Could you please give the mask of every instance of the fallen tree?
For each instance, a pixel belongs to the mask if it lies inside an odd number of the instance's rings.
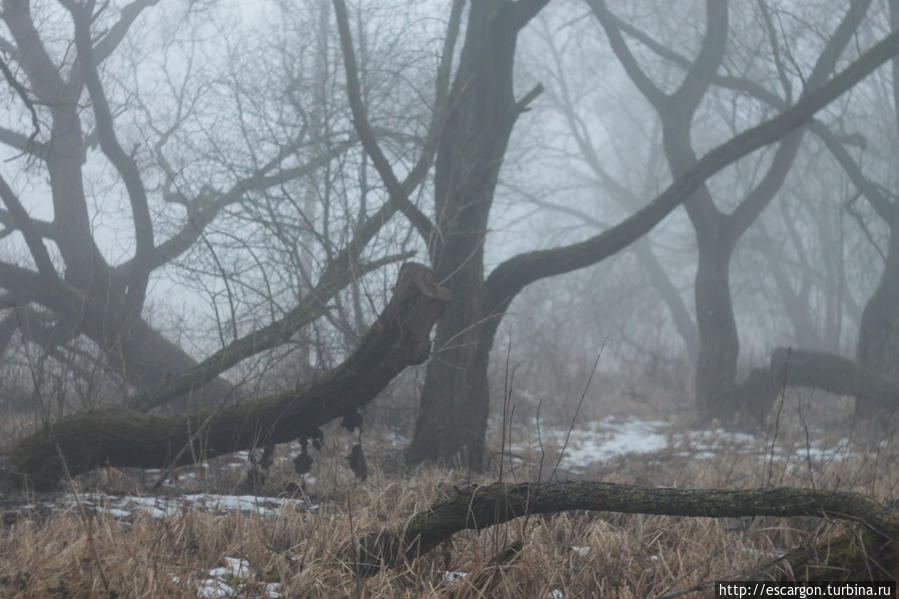
[[[773,351],[768,367],[754,369],[743,383],[737,385],[735,391],[741,411],[750,416],[756,425],[762,426],[777,397],[785,387],[805,387],[817,389],[830,393],[858,397],[877,398],[875,402],[872,398],[872,406],[882,413],[890,413],[899,408],[899,381],[869,368],[848,358],[825,352],[780,347]]]
[[[788,488],[736,490],[658,488],[585,481],[476,485],[455,489],[441,500],[413,515],[400,531],[382,531],[365,536],[354,543],[347,556],[359,575],[373,575],[383,566],[395,566],[426,553],[462,530],[481,530],[522,516],[580,510],[696,517],[805,516],[838,519],[860,522],[873,532],[871,548],[880,540],[892,550],[899,541],[899,509],[883,505],[858,493]],[[802,558],[812,555],[796,553],[791,571],[799,571]]]
[[[340,416],[349,429],[361,422],[357,410],[369,402],[397,375],[407,366],[424,362],[430,353],[429,332],[450,296],[448,292],[433,282],[431,270],[424,266],[410,263],[401,269],[392,298],[353,354],[340,365],[304,387],[261,398],[193,411],[183,415],[164,417],[126,408],[105,409],[66,418],[21,440],[11,451],[6,468],[8,474],[19,486],[27,484],[37,489],[53,489],[62,478],[103,466],[161,468],[194,462],[198,456],[207,457],[299,439],[303,442],[321,437],[320,426]]]

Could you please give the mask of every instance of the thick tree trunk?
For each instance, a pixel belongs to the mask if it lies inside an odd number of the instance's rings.
[[[248,448],[319,436],[318,427],[337,417],[345,417],[348,425],[357,426],[358,409],[370,401],[406,366],[423,362],[429,355],[429,332],[450,296],[445,289],[434,284],[431,271],[422,265],[408,264],[402,270],[392,299],[353,354],[342,364],[305,388],[258,399],[235,403],[223,408],[207,408],[176,417],[161,417],[120,408],[89,413],[66,419],[19,442],[9,456],[8,473],[19,482],[43,489],[54,487],[62,477],[77,474],[101,466],[157,468],[193,462],[198,456],[209,457]]]
[[[451,92],[451,109],[440,141],[435,166],[435,206],[437,231],[430,248],[437,278],[450,289],[453,299],[437,326],[434,358],[429,365],[413,440],[406,457],[409,463],[460,458],[463,465],[478,470],[483,466],[483,450],[489,404],[487,364],[496,324],[491,321],[502,317],[485,312],[487,291],[483,271],[484,242],[498,174],[514,124],[523,107],[516,102],[513,92],[513,70],[517,33],[544,4],[545,0],[521,3],[507,0],[488,0],[471,4],[464,44]]]
[[[737,386],[734,395],[737,406],[742,412],[753,419],[757,425],[763,425],[766,417],[781,390],[786,386],[815,388],[830,393],[869,398],[872,409],[878,412],[890,412],[899,408],[899,378],[890,377],[844,357],[826,352],[781,347],[774,350],[768,367],[753,370],[748,379]]]
[[[814,92],[803,97],[795,106],[718,146],[693,164],[654,200],[625,221],[589,239],[566,246],[529,252],[514,257],[497,266],[487,279],[485,293],[478,298],[486,298],[480,319],[467,323],[467,327],[484,327],[486,322],[495,327],[518,292],[532,282],[595,264],[623,249],[650,230],[691,195],[702,188],[706,179],[754,150],[774,142],[808,122],[812,115],[896,54],[896,33],[884,39],[857,61]],[[431,458],[422,450],[429,445],[429,438],[437,436],[436,418],[429,418],[423,413],[419,417],[412,449],[407,456],[411,464]],[[432,258],[436,255],[435,264],[440,262],[440,247],[450,231],[441,228],[432,244]],[[478,155],[475,137],[471,145],[456,145],[457,159]],[[440,397],[432,396],[440,391],[432,386],[429,395],[435,400],[426,402],[430,410],[444,402],[451,406],[451,398],[444,394]],[[453,171],[437,163],[438,193],[440,177],[453,179]],[[440,204],[444,195],[437,193],[437,216],[442,220],[448,212],[446,204]],[[482,91],[477,87],[475,76],[455,80],[464,82],[464,89]],[[511,6],[528,10],[539,10],[539,2],[524,4],[520,1]],[[467,362],[461,364],[456,377],[469,377]],[[489,346],[496,330],[483,336],[480,347]],[[459,270],[448,270],[449,274],[457,275],[476,253],[472,252],[463,262]],[[469,205],[475,205],[482,197],[472,194],[464,197]],[[462,100],[453,99],[455,118],[461,113]],[[447,130],[460,129],[458,121],[450,121]],[[487,101],[491,115],[496,108],[496,102]],[[481,353],[485,373],[487,351]],[[488,164],[499,166],[500,155]],[[481,131],[493,132],[481,122]],[[442,145],[441,150],[445,159],[448,154]],[[447,285],[452,287],[452,281],[447,278]],[[474,47],[466,40],[466,48]],[[467,72],[460,64],[460,73]],[[481,264],[477,261],[479,277]],[[480,455],[477,451],[467,455]]]
[[[704,418],[716,418],[722,422],[730,422],[737,408],[734,390],[736,378],[739,343],[729,284],[729,270],[732,244],[717,238],[713,241],[699,240],[699,262],[695,284],[696,310],[700,341],[700,345],[695,376],[695,387],[697,407]],[[702,236],[697,229],[698,237]]]
[[[484,304],[473,296],[481,291],[472,287],[467,294],[457,285],[452,293],[462,292],[467,301],[452,302],[438,322],[435,340],[435,354],[427,369],[421,400],[421,410],[417,420],[415,433],[407,455],[409,463],[448,461],[458,460],[464,467],[480,469],[484,461],[484,440],[489,409],[488,361],[493,338],[486,329],[496,328],[471,309]]]

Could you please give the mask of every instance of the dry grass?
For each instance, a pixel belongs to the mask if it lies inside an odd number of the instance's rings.
[[[656,598],[703,583],[738,578],[786,550],[851,530],[848,524],[805,519],[779,520],[765,517],[744,521],[635,515],[573,513],[523,519],[483,531],[457,534],[451,542],[399,569],[387,569],[366,580],[354,576],[345,553],[350,541],[375,530],[400,528],[407,517],[435,501],[439,482],[470,483],[467,473],[427,468],[406,476],[389,467],[386,457],[397,453],[371,431],[366,432],[371,477],[364,483],[355,482],[345,464],[346,448],[337,433],[328,432],[326,451],[317,455],[312,499],[320,507],[310,512],[302,502],[288,503],[277,517],[232,513],[222,516],[187,507],[179,513],[160,519],[139,511],[127,518],[115,518],[104,512],[72,507],[31,522],[23,518],[0,530],[0,597],[197,597],[211,590],[213,569],[228,565],[226,558],[246,560],[248,568],[236,576],[221,572],[217,581],[234,591],[226,597],[455,597],[561,597]],[[699,450],[683,447],[656,454],[616,458],[588,469],[584,477],[615,482],[686,487],[726,487],[791,486],[860,491],[886,502],[899,496],[898,444],[890,434],[871,443],[870,449],[827,463],[808,459],[805,434],[812,427],[801,410],[788,403],[768,433],[787,453],[746,452],[740,447],[718,449],[713,459],[699,459]],[[188,468],[195,476],[181,478],[179,491],[232,488],[239,477],[232,469],[219,474]],[[78,484],[128,492],[141,488],[140,480],[127,473],[104,473],[80,479]],[[266,482],[266,492],[277,492],[293,474],[283,447]],[[518,543],[521,550],[497,564],[494,557]],[[526,473],[504,469],[506,479],[527,478]],[[710,590],[687,595],[712,597]],[[556,459],[550,452],[545,458],[551,465]],[[826,413],[841,409],[837,402]]]
[[[386,570],[367,580],[354,577],[344,554],[348,541],[370,531],[401,526],[405,518],[434,501],[438,482],[462,480],[459,471],[423,470],[404,480],[375,468],[368,482],[328,481],[328,500],[312,513],[301,504],[288,504],[278,517],[234,514],[218,516],[191,508],[164,519],[138,512],[125,520],[76,508],[54,513],[42,522],[18,521],[0,533],[0,597],[196,597],[213,568],[224,566],[226,557],[248,560],[249,569],[238,577],[222,577],[237,597],[264,597],[276,590],[281,597],[654,597],[704,582],[738,577],[788,547],[846,531],[847,525],[806,520],[779,521],[762,518],[744,524],[726,520],[574,513],[516,521],[481,533],[460,533],[448,544],[400,569]],[[765,483],[766,467],[736,455],[722,455],[714,460],[688,460],[681,456],[633,458],[627,467],[605,473],[606,480],[687,486],[753,486]],[[848,488],[844,481],[862,482],[860,490],[888,499],[898,483],[887,475],[896,468],[865,459],[838,465],[815,482]],[[501,565],[492,564],[490,559],[517,541],[522,550]],[[328,463],[319,465],[321,476],[338,468]],[[466,577],[453,580],[445,572],[464,572]]]

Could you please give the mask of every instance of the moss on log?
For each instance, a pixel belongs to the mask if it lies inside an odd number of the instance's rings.
[[[743,490],[720,490],[657,488],[584,481],[553,483],[495,484],[457,489],[453,495],[413,515],[400,532],[383,531],[366,536],[354,544],[350,557],[360,574],[373,574],[383,565],[394,565],[427,552],[457,532],[468,529],[480,530],[521,516],[579,510],[699,517],[777,516],[782,517],[809,516],[858,521],[887,538],[899,539],[899,510],[885,506],[862,494],[787,488]]]
[[[401,270],[392,298],[353,354],[345,362],[303,388],[216,408],[207,408],[172,417],[157,416],[125,408],[106,409],[67,418],[20,441],[10,453],[7,470],[19,484],[27,483],[38,489],[53,489],[62,478],[105,466],[156,468],[193,462],[199,456],[210,457],[259,446],[315,436],[319,427],[335,418],[355,415],[357,409],[368,403],[398,374],[407,366],[424,362],[429,354],[429,333],[449,297],[448,291],[434,283],[430,269],[418,264],[407,264]]]

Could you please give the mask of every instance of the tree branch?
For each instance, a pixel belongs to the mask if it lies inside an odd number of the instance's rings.
[[[803,97],[793,106],[775,117],[739,134],[710,151],[649,204],[618,225],[582,242],[562,247],[532,252],[514,257],[499,265],[489,276],[487,282],[491,299],[491,312],[501,311],[524,286],[542,278],[572,271],[595,263],[615,253],[646,233],[684,201],[712,175],[746,155],[779,139],[793,130],[809,122],[815,113],[848,90],[899,52],[899,32],[894,32],[878,43],[853,63],[814,92]]]
[[[132,210],[136,245],[133,261],[134,265],[130,270],[127,300],[130,310],[139,312],[144,300],[150,271],[150,257],[154,249],[153,230],[146,191],[140,172],[133,158],[126,153],[120,144],[115,131],[113,117],[99,76],[90,34],[91,15],[89,9],[64,2],[73,17],[75,43],[85,85],[91,97],[100,147],[120,175],[127,189]]]
[[[456,533],[465,529],[480,530],[523,516],[577,510],[697,517],[731,517],[764,516],[787,517],[807,516],[859,522],[878,533],[899,540],[899,510],[885,506],[864,495],[848,492],[787,488],[736,490],[659,488],[586,481],[569,482],[474,485],[456,489],[452,497],[435,503],[410,517],[401,532],[382,531],[363,538],[353,545],[348,557],[358,573],[368,575],[376,573],[382,564],[393,566],[426,553]]]
[[[658,112],[662,113],[667,105],[668,96],[647,76],[638,63],[621,34],[618,25],[619,20],[607,8],[604,0],[586,0],[608,36],[611,47],[627,74],[642,94]]]
[[[449,297],[448,292],[434,283],[430,269],[421,265],[407,264],[400,272],[393,296],[378,319],[347,360],[306,387],[219,408],[207,408],[178,417],[165,418],[118,408],[71,417],[21,440],[11,451],[9,474],[20,483],[32,484],[41,489],[53,489],[65,473],[73,475],[101,466],[164,467],[193,462],[195,455],[214,456],[268,444],[320,436],[319,427],[335,418],[356,416],[358,409],[368,403],[398,374],[407,366],[425,361],[429,354],[429,333]]]
[[[0,195],[9,212],[16,227],[21,233],[41,275],[52,279],[58,276],[53,265],[46,247],[32,220],[16,195],[8,185],[4,178],[0,175]]]
[[[387,189],[390,199],[409,220],[419,233],[425,243],[429,242],[433,228],[431,221],[408,198],[411,189],[399,182],[389,162],[379,146],[370,126],[363,103],[355,58],[344,0],[333,0],[344,61],[347,84],[347,91],[353,116],[355,128],[366,151],[372,159],[374,165]]]

